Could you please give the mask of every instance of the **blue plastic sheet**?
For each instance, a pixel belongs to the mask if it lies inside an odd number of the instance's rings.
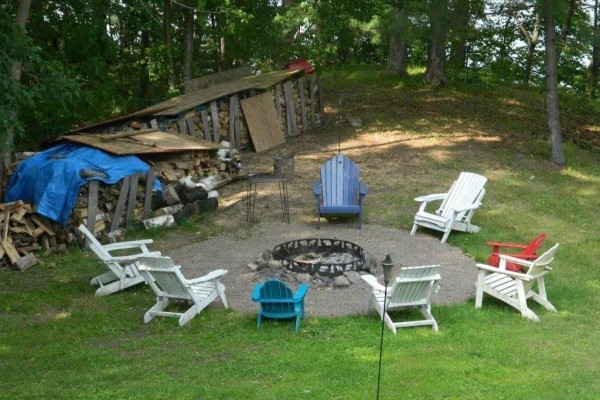
[[[6,202],[21,200],[25,202],[36,204],[38,213],[64,225],[71,214],[81,186],[94,179],[110,184],[114,184],[126,176],[139,172],[146,174],[151,167],[136,156],[113,156],[94,148],[71,144],[63,144],[44,151],[19,163],[17,170],[10,179],[5,198]],[[96,171],[105,174],[106,178],[95,177],[86,179],[80,176],[81,169]],[[159,181],[154,179],[154,188],[161,193],[162,189]]]

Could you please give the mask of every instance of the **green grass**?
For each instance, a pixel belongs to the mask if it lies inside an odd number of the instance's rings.
[[[600,275],[598,251],[600,180],[599,154],[566,141],[569,168],[561,171],[550,165],[545,134],[543,93],[517,88],[459,84],[440,90],[425,87],[419,76],[401,79],[369,66],[329,72],[324,78],[332,107],[338,91],[346,90],[348,111],[363,117],[362,133],[394,132],[401,139],[431,137],[432,145],[405,157],[410,148],[398,147],[398,169],[408,162],[423,173],[406,179],[406,190],[372,194],[382,207],[367,208],[367,221],[407,229],[414,213],[412,194],[423,194],[423,185],[443,189],[454,177],[456,168],[479,171],[490,178],[485,204],[474,219],[484,228],[478,235],[452,234],[448,242],[480,261],[488,255],[487,240],[525,241],[544,231],[550,243],[561,242],[552,273],[547,278],[549,297],[560,313],[554,314],[534,306],[542,321],[538,324],[521,319],[517,311],[486,296],[482,310],[474,310],[473,302],[447,307],[433,307],[441,331],[437,334],[426,328],[402,329],[397,336],[385,331],[381,399],[516,399],[596,399],[600,390],[600,364],[595,360],[600,348]],[[154,300],[148,287],[136,287],[108,297],[95,298],[88,280],[105,270],[95,259],[74,248],[64,254],[51,256],[24,273],[0,269],[0,398],[112,399],[116,398],[235,399],[362,399],[375,397],[380,329],[375,317],[309,318],[303,322],[300,333],[294,336],[291,324],[268,321],[259,332],[255,327],[255,316],[209,308],[180,329],[174,319],[160,318],[143,325],[141,317]],[[598,104],[573,105],[564,119],[567,138],[583,126],[597,126]],[[204,220],[186,223],[181,231],[184,238],[194,231],[200,240],[219,233],[221,229]],[[160,240],[168,233],[158,230],[135,234]],[[470,140],[450,145],[457,138],[467,135]],[[581,99],[568,99],[568,105],[583,103]],[[445,157],[435,157],[431,152],[443,150]]]

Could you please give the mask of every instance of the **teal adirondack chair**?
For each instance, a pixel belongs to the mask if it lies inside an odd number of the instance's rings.
[[[260,328],[263,317],[278,319],[288,319],[295,318],[295,332],[297,333],[299,329],[301,320],[304,316],[304,298],[310,286],[306,283],[301,284],[294,295],[291,289],[285,285],[282,281],[276,279],[272,279],[256,285],[253,291],[252,298],[254,302],[259,303],[259,308],[257,322],[257,328]]]
[[[313,184],[313,194],[315,195],[317,204],[318,228],[320,228],[320,224],[321,216],[334,215],[357,215],[359,229],[362,224],[362,202],[368,191],[367,187],[359,178],[359,168],[352,160],[340,153],[325,163],[321,168],[320,175],[321,179]]]

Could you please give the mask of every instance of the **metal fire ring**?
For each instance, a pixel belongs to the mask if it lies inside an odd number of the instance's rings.
[[[282,261],[284,267],[292,272],[302,273],[317,274],[327,276],[337,276],[349,271],[361,271],[365,263],[365,253],[363,248],[351,242],[339,239],[319,238],[311,239],[299,239],[283,243],[275,246],[272,252],[273,259]],[[348,263],[326,263],[299,261],[298,257],[312,252],[313,253],[320,253],[326,255],[332,253],[347,253],[352,255],[352,261]]]

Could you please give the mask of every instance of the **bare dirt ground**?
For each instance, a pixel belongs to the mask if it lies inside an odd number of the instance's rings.
[[[393,257],[396,267],[418,265],[441,264],[442,287],[434,300],[436,304],[462,303],[473,296],[476,276],[475,262],[456,248],[439,242],[440,235],[420,229],[415,237],[408,236],[412,218],[418,207],[412,199],[417,195],[445,191],[462,169],[440,170],[435,163],[450,157],[460,157],[462,152],[472,153],[474,147],[482,144],[475,134],[447,137],[417,137],[394,132],[372,133],[331,126],[314,132],[287,139],[286,143],[274,149],[260,153],[245,153],[243,159],[247,173],[272,172],[274,157],[279,154],[293,154],[295,162],[295,175],[289,186],[291,224],[283,223],[277,186],[268,184],[259,186],[255,212],[255,223],[251,225],[246,222],[246,182],[242,181],[220,188],[220,208],[231,207],[211,218],[211,222],[222,228],[223,233],[204,241],[200,240],[201,233],[178,231],[159,244],[162,251],[180,265],[185,276],[196,277],[216,268],[226,268],[230,273],[223,279],[231,308],[244,313],[254,313],[257,308],[249,299],[257,278],[246,266],[264,251],[282,242],[299,238],[322,237],[333,237],[351,241],[361,246],[376,259],[381,260],[389,253]],[[341,131],[341,152],[356,161],[361,170],[361,177],[370,189],[365,201],[365,223],[362,230],[357,230],[355,222],[324,224],[321,230],[316,229],[315,201],[311,191],[312,183],[318,179],[321,164],[338,153],[338,135]],[[368,292],[368,286],[361,281],[348,288],[312,288],[307,298],[307,314],[320,316],[353,315],[364,313]],[[435,183],[428,179],[427,175],[436,175]],[[382,282],[381,267],[376,272]],[[400,196],[407,201],[395,201]]]

